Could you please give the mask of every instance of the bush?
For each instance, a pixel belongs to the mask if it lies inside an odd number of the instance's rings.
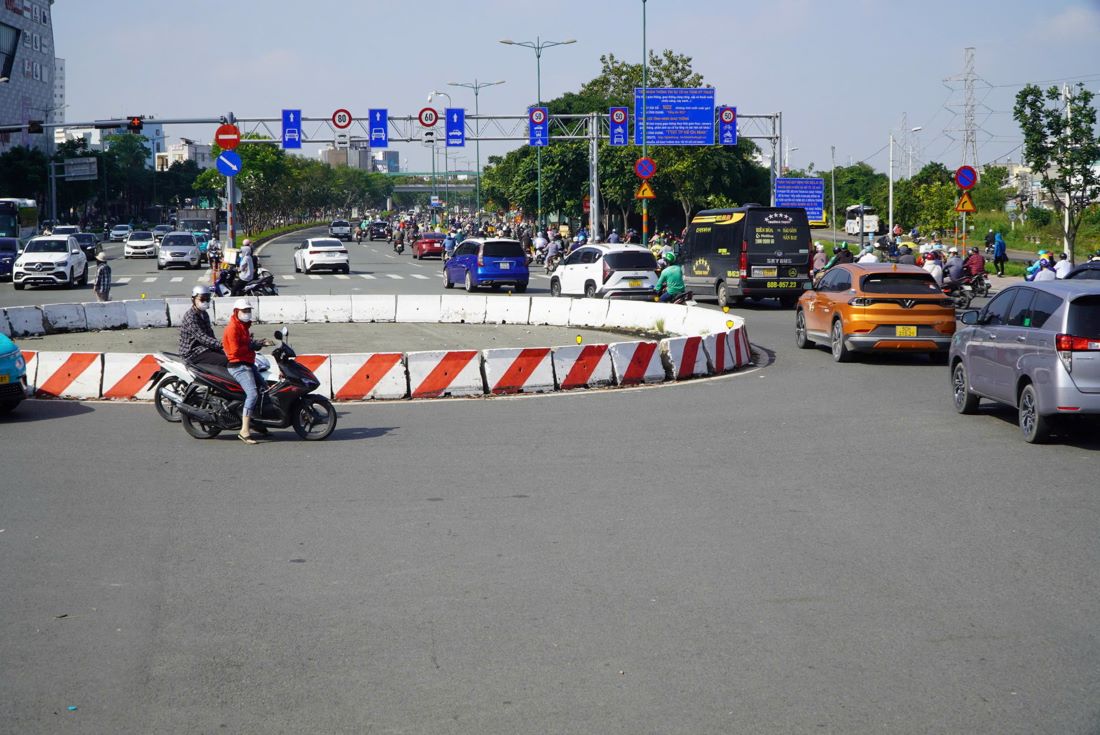
[[[1027,220],[1032,226],[1042,228],[1050,225],[1053,221],[1054,213],[1050,210],[1041,207],[1029,206],[1026,212]]]

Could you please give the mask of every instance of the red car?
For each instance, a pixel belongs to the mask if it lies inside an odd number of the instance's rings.
[[[439,256],[442,260],[443,252],[443,242],[445,235],[441,233],[430,232],[421,234],[411,247],[413,259],[421,259],[427,256]]]

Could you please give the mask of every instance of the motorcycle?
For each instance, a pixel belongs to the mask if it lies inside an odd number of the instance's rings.
[[[398,239],[394,244],[393,248],[395,253],[399,255],[403,253],[404,249],[404,242],[402,239]]]
[[[357,229],[355,235],[355,240],[357,244],[361,244],[363,240],[364,236],[364,231],[361,229]]]
[[[239,272],[237,266],[229,266],[221,270],[214,288],[217,296],[232,296],[237,297],[246,296],[278,295],[278,290],[274,282],[274,274],[265,268],[259,268],[255,279],[246,283],[239,278]]]
[[[154,386],[154,405],[157,412],[165,421],[178,423],[182,420],[175,404],[167,398],[164,391],[172,391],[182,395],[195,380],[195,375],[188,363],[179,354],[166,352],[152,355],[160,367],[150,378],[149,386]],[[257,356],[256,365],[262,379],[266,382],[270,371],[270,362],[262,356]]]
[[[968,308],[973,298],[973,293],[965,286],[963,281],[953,282],[946,280],[942,287],[943,293],[952,300],[956,310],[964,310]]]
[[[979,273],[977,274],[964,276],[962,283],[970,288],[974,296],[980,298],[988,297],[990,290],[990,285],[985,273]]]
[[[685,291],[674,296],[668,301],[663,303],[684,305],[691,303],[695,303],[694,295],[692,291]],[[656,292],[658,299],[665,293],[666,289],[662,287],[659,291]]]
[[[337,415],[332,403],[325,397],[312,393],[321,385],[314,373],[296,360],[296,353],[287,341],[289,331],[286,327],[275,332],[275,337],[281,344],[271,353],[279,368],[280,378],[277,382],[265,380],[258,407],[258,417],[252,420],[255,425],[276,429],[292,428],[302,440],[315,441],[326,439],[336,427]],[[181,393],[176,388],[165,388],[162,395],[177,408],[183,428],[194,439],[208,439],[216,437],[223,431],[239,431],[242,424],[241,416],[245,392],[225,367],[203,364],[189,365],[196,379]]]

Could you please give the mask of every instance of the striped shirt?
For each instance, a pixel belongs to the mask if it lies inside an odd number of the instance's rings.
[[[108,296],[111,286],[112,271],[110,266],[104,263],[98,266],[96,280],[94,286],[94,292]]]

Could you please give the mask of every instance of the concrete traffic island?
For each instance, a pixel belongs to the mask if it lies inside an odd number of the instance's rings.
[[[301,362],[316,373],[322,384],[318,391],[337,400],[395,399],[498,395],[659,383],[723,374],[752,363],[752,353],[743,318],[695,306],[589,299],[444,294],[440,295],[371,295],[254,297],[255,335],[269,337],[262,325],[304,324],[290,333]],[[64,304],[7,308],[0,311],[0,330],[16,338],[39,337],[50,350],[25,350],[29,381],[36,385],[39,397],[138,400],[151,398],[148,381],[158,367],[152,353],[175,349],[175,333],[160,331],[179,323],[190,302],[186,299],[160,299],[95,304]],[[214,323],[224,325],[230,316],[232,300],[214,300]],[[323,340],[311,341],[316,329],[329,329]],[[362,343],[366,335],[396,342]],[[418,349],[440,339],[431,349]]]

